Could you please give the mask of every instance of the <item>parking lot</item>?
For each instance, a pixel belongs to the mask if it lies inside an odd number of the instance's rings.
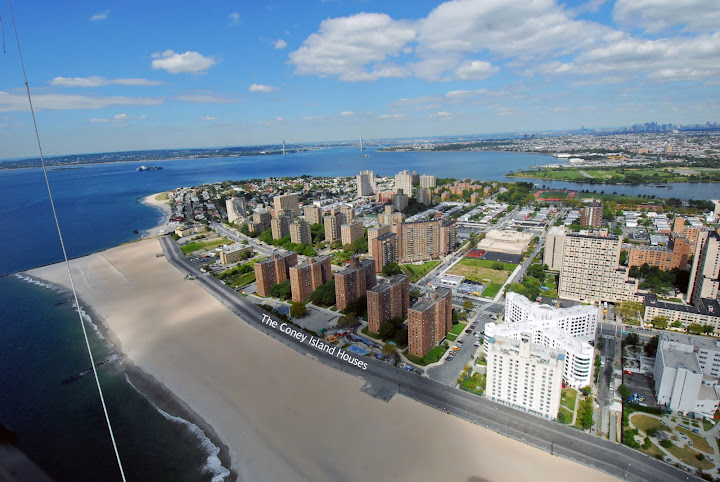
[[[623,373],[623,383],[629,390],[631,394],[637,393],[639,397],[644,397],[646,400],[640,404],[650,407],[657,408],[657,402],[654,395],[654,380],[652,376],[638,373],[629,374],[627,373]]]

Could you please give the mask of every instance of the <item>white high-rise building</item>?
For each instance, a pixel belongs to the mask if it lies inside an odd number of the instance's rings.
[[[228,218],[228,222],[232,223],[239,219],[245,218],[246,214],[246,208],[245,199],[242,197],[231,197],[226,200],[226,206]]]
[[[517,341],[500,337],[486,341],[487,351],[487,373],[485,397],[493,401],[551,420],[556,419],[560,404],[564,359],[564,354],[560,351],[554,350],[531,343],[532,335],[523,332]]]
[[[357,193],[358,197],[369,196],[375,194],[376,188],[374,171],[361,171],[356,177]]]
[[[485,327],[485,341],[500,337],[518,340],[523,333],[529,333],[534,344],[564,352],[564,369],[563,378],[568,385],[579,388],[591,385],[594,349],[589,343],[595,336],[598,318],[598,309],[592,306],[582,305],[566,308],[557,308],[532,302],[520,294],[509,292],[506,297],[505,324],[487,323]],[[483,348],[487,355],[487,347]]]
[[[702,298],[707,298],[715,300],[719,299],[720,283],[720,236],[716,230],[709,232],[701,232],[698,238],[694,255],[687,295],[688,300],[697,305]]]
[[[413,176],[407,169],[395,175],[394,191],[397,192],[400,190],[409,197],[412,196],[413,190],[412,184],[413,182]]]
[[[435,188],[437,183],[437,177],[433,175],[422,175],[419,177],[420,187],[423,188]]]

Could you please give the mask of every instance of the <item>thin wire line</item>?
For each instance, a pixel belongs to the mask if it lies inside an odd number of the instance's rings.
[[[76,289],[74,283],[68,258],[62,234],[57,215],[54,201],[49,181],[34,110],[28,80],[20,47],[20,43],[13,12],[11,0],[8,0],[13,28],[15,35],[17,45],[31,113],[44,176],[49,196],[53,214],[60,242],[72,289],[78,314],[93,372],[112,443],[123,482],[127,481],[126,480],[122,464],[104,398],[88,337]]]

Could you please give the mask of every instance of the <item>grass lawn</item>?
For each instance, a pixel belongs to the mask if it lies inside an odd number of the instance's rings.
[[[422,358],[417,357],[413,355],[409,354],[408,350],[405,350],[403,353],[406,358],[412,362],[419,365],[424,366],[439,361],[447,350],[444,346],[440,345],[434,347]]]
[[[369,331],[368,327],[367,326],[363,328],[362,328],[361,332],[366,335],[371,337],[375,339],[381,339],[380,335]]]
[[[562,393],[561,404],[563,406],[567,409],[573,414],[575,407],[575,403],[578,391],[572,388],[563,388],[561,392]]]
[[[647,431],[651,429],[662,430],[669,432],[671,432],[671,430],[657,418],[647,415],[639,413],[631,414],[630,420],[631,424],[635,427],[647,433]]]
[[[169,192],[167,191],[165,192],[159,193],[155,196],[155,200],[158,201],[169,201],[168,197],[167,196]]]
[[[555,275],[551,273],[549,275],[546,271],[546,276],[545,281],[541,284],[549,290],[541,290],[541,295],[546,296],[552,298],[557,298],[557,287],[555,283]]]
[[[424,276],[435,267],[440,264],[440,261],[430,261],[420,265],[406,264],[401,265],[401,268],[409,277],[410,284],[415,282]]]
[[[457,339],[457,335],[451,334],[453,333],[448,333],[446,336],[447,339],[453,341],[455,341]]]
[[[706,454],[710,454],[714,453],[713,449],[709,444],[706,439],[692,432],[681,427],[677,427],[678,431],[683,433],[691,439],[693,444],[693,448],[706,453]]]
[[[712,429],[714,426],[713,424],[706,419],[703,419],[703,427],[704,431],[708,431]]]
[[[650,448],[646,449],[640,449],[642,452],[653,457],[657,455],[659,455],[663,458],[665,458],[665,453],[658,447],[653,443],[652,442]]]
[[[183,254],[186,255],[193,252],[201,250],[208,250],[213,249],[225,244],[232,244],[232,242],[227,239],[223,237],[215,240],[202,242],[192,242],[179,247]]]
[[[466,378],[461,385],[463,389],[469,391],[478,395],[482,395],[485,389],[486,385],[486,375],[478,373],[476,373],[471,376]]]
[[[506,281],[512,271],[515,269],[516,265],[511,263],[503,263],[503,270],[498,270],[492,269],[493,261],[464,258],[452,268],[448,271],[450,274],[461,275],[473,281],[485,283],[489,286],[485,289],[484,296],[490,296],[487,293],[493,283],[501,285]]]
[[[561,405],[559,412],[563,413],[565,422],[560,422],[569,425],[572,421],[574,413],[573,411],[569,410],[565,407]]]
[[[540,200],[545,199],[567,199],[569,195],[572,191],[566,191],[562,190],[558,191],[548,191],[546,190],[535,197]]]
[[[490,282],[486,287],[482,294],[483,296],[491,298],[494,298],[502,287],[501,283]]]
[[[701,461],[695,457],[701,452],[699,452],[689,447],[682,448],[674,444],[673,446],[666,450],[685,463],[689,465],[702,470],[706,470],[714,467],[714,464],[706,459]]]
[[[460,322],[460,323],[453,325],[453,326],[449,333],[456,335],[460,335],[467,324],[465,323]]]

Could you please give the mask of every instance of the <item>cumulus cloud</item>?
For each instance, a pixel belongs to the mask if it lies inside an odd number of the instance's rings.
[[[118,120],[124,120],[128,119],[128,118],[127,114],[123,113],[122,114],[118,114],[114,116],[113,115],[113,119]]]
[[[384,119],[400,121],[405,120],[406,118],[405,114],[382,114],[378,116],[378,119]]]
[[[230,25],[238,25],[240,22],[240,14],[236,12],[231,12],[228,16],[229,22],[230,20]]]
[[[92,21],[104,20],[107,19],[110,12],[110,10],[105,10],[104,12],[98,13],[91,16],[89,20]]]
[[[164,98],[140,98],[116,96],[106,97],[99,97],[79,95],[51,94],[35,94],[33,97],[33,104],[36,109],[45,110],[69,110],[96,109],[120,105],[158,105],[164,102]],[[26,94],[12,94],[4,91],[0,91],[0,112],[20,111],[24,111],[28,110],[27,98]]]
[[[283,49],[287,47],[287,43],[286,41],[282,39],[279,39],[274,42],[274,48],[277,49]]]
[[[356,114],[354,112],[350,111],[344,111],[339,114],[342,116],[347,116],[345,117],[355,116]]]
[[[650,32],[658,32],[673,27],[680,27],[687,31],[696,32],[710,32],[717,31],[720,27],[720,3],[716,0],[617,0],[613,12],[613,18],[618,23],[632,27],[639,26]]]
[[[167,50],[161,53],[155,53],[151,56],[156,60],[152,60],[152,67],[156,70],[162,69],[172,74],[183,73],[194,73],[206,71],[216,63],[214,57],[206,57],[197,52],[189,51],[182,54],[177,53],[171,50]]]
[[[455,71],[457,78],[464,80],[481,80],[491,76],[498,72],[499,68],[494,66],[488,62],[476,60],[471,61],[467,61],[460,64]]]
[[[99,87],[109,85],[138,86],[155,86],[164,84],[163,82],[150,80],[141,78],[129,78],[109,79],[98,76],[92,76],[90,77],[76,77],[72,78],[68,77],[56,77],[50,81],[50,85],[65,87]]]
[[[253,84],[248,87],[249,92],[268,93],[270,93],[276,90],[277,90],[277,88],[273,86],[261,84]]]
[[[370,13],[360,13],[355,15],[324,20],[320,25],[318,32],[312,34],[305,40],[300,48],[290,54],[290,63],[294,65],[296,74],[325,76],[339,76],[340,80],[350,81],[373,80],[385,77],[400,77],[406,75],[406,71],[402,68],[387,62],[390,57],[395,57],[407,52],[406,48],[416,37],[417,33],[413,22],[394,20],[386,14]]]
[[[202,120],[209,121],[213,120],[217,120],[217,118],[215,117],[210,116],[206,116],[202,118]]]
[[[442,112],[437,112],[429,116],[430,120],[431,119],[447,120],[455,118],[455,115],[451,113],[447,112],[444,112],[440,111]]]

